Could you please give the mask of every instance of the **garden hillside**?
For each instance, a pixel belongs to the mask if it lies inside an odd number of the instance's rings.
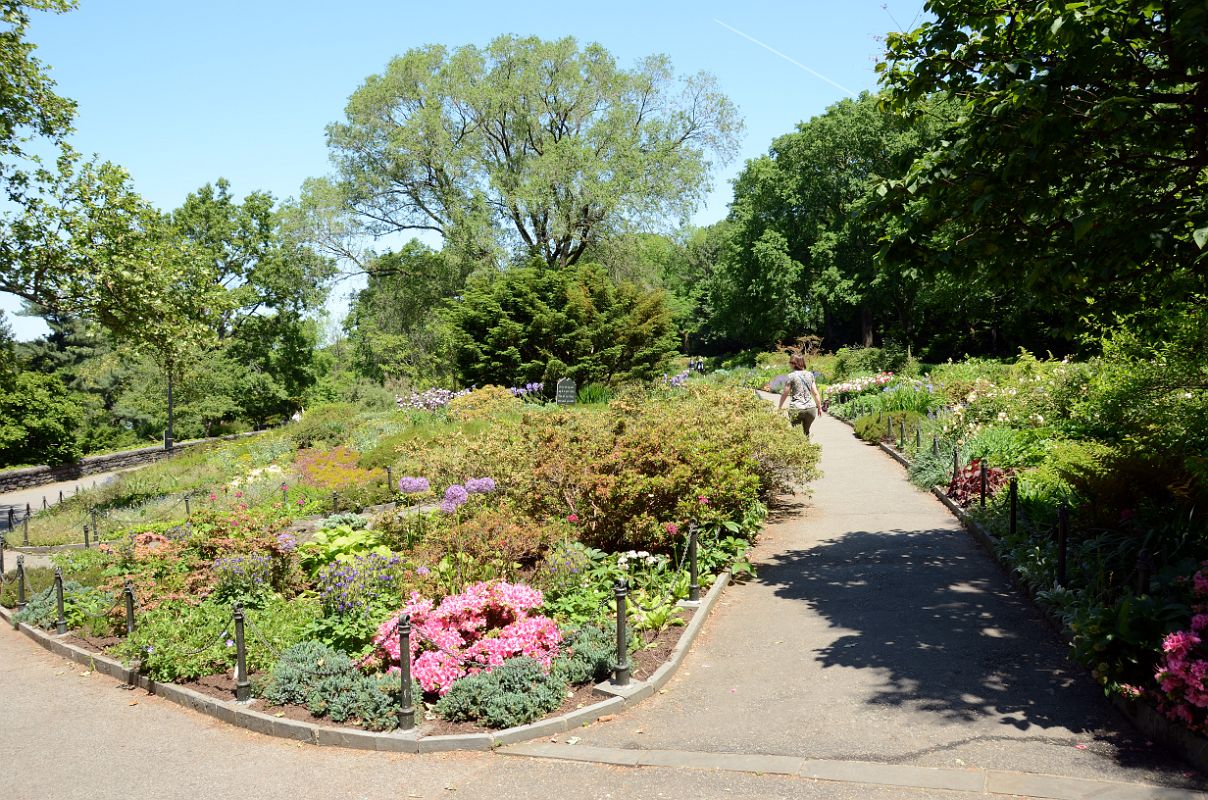
[[[698,533],[702,585],[742,557],[777,494],[814,476],[817,450],[749,391],[679,379],[620,391],[610,401],[559,407],[526,390],[491,387],[460,393],[430,391],[404,409],[375,413],[340,404],[314,409],[298,422],[251,439],[201,450],[124,475],[109,485],[80,493],[31,519],[31,543],[78,541],[83,524],[96,524],[102,546],[54,556],[63,573],[67,626],[161,680],[214,680],[235,664],[230,622],[236,604],[247,612],[249,657],[258,693],[274,704],[304,707],[316,716],[388,729],[397,721],[399,648],[396,630],[404,612],[414,627],[411,661],[419,695],[445,720],[501,727],[527,722],[561,706],[568,690],[606,675],[616,650],[603,629],[619,579],[629,583],[631,650],[640,651],[659,633],[684,621],[676,602],[689,594],[685,560],[690,530]],[[19,620],[51,629],[57,621],[50,569],[26,572],[32,595]],[[120,593],[128,583],[140,612],[135,633],[118,640]],[[15,573],[9,571],[0,600],[13,606]]]
[[[1149,698],[1171,717],[1202,733],[1208,730],[1208,698],[1202,691],[1208,651],[1202,641],[1208,622],[1208,469],[1208,371],[1203,356],[1205,319],[1196,315],[1182,319],[1172,340],[1157,344],[1123,333],[1103,341],[1101,357],[1087,361],[1039,360],[1026,353],[1011,362],[970,360],[927,367],[907,361],[893,371],[859,372],[830,383],[825,394],[830,413],[853,424],[856,435],[900,449],[911,462],[910,478],[921,487],[941,486],[993,535],[998,553],[1020,581],[1067,626],[1073,637],[1073,653],[1111,693]],[[1068,550],[1064,575],[1060,573],[1059,535],[1067,518]],[[1018,515],[1015,530],[1010,527],[1010,483],[1017,485]],[[861,356],[870,367],[882,353],[872,349]],[[988,497],[981,502],[983,467]]]

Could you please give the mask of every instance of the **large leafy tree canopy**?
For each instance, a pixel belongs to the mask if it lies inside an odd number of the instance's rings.
[[[220,179],[214,184],[207,184],[188,196],[181,207],[171,214],[172,227],[178,236],[198,247],[206,262],[213,282],[226,291],[228,298],[215,322],[217,337],[224,339],[238,331],[241,326],[267,311],[296,316],[322,303],[327,294],[327,282],[334,273],[334,265],[287,234],[271,193],[252,192],[240,203],[231,194],[228,180]]]
[[[414,49],[391,61],[384,73],[370,77],[349,99],[346,121],[328,126],[328,141],[338,172],[336,183],[312,182],[302,206],[340,204],[371,235],[426,230],[440,234],[451,251],[477,260],[502,248],[558,266],[576,263],[588,247],[628,222],[650,222],[687,214],[708,191],[712,161],[733,155],[741,126],[735,108],[706,73],[677,79],[665,56],[649,56],[632,69],[622,69],[604,48],[594,43],[581,47],[571,38],[548,42],[534,37],[501,36],[484,48],[430,46]]]
[[[0,130],[0,185],[10,202],[22,204],[29,183],[37,178],[28,171],[39,164],[39,159],[29,146],[32,140],[48,139],[66,152],[66,136],[70,131],[75,109],[73,102],[56,94],[42,63],[33,55],[36,46],[26,40],[30,10],[64,12],[75,6],[71,0],[0,0]]]
[[[912,114],[921,98],[939,94],[960,103],[963,112],[902,180],[889,182],[888,206],[903,224],[886,241],[885,254],[896,263],[914,262],[992,275],[1027,292],[1079,297],[1083,314],[1101,323],[1205,292],[1204,247],[1208,242],[1208,211],[1204,197],[1208,168],[1208,8],[1199,0],[1165,0],[1161,2],[993,2],[966,0],[931,0],[926,6],[935,19],[910,32],[890,35],[883,79],[895,107]]]

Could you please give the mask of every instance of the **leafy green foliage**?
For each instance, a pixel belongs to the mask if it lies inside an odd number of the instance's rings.
[[[891,104],[911,115],[926,113],[918,102],[937,95],[958,99],[961,108],[907,173],[885,185],[889,211],[900,223],[886,235],[885,255],[898,267],[943,269],[1017,293],[1021,290],[1059,312],[1069,326],[1081,316],[1106,327],[1132,315],[1149,331],[1163,331],[1168,304],[1200,303],[1208,286],[1202,264],[1208,235],[1202,171],[1208,157],[1198,97],[1208,68],[1208,17],[1199,3],[973,3],[942,0],[927,5],[934,18],[916,29],[888,35],[886,63],[879,65]]]
[[[565,698],[567,684],[564,678],[552,671],[547,675],[539,662],[527,657],[518,657],[507,660],[499,667],[460,679],[451,688],[436,704],[435,710],[443,718],[450,721],[478,721],[490,728],[506,728],[529,723],[560,707]]]
[[[354,529],[344,524],[317,531],[312,538],[298,548],[298,554],[302,569],[313,575],[321,568],[335,561],[349,561],[356,555],[375,553],[387,557],[391,556],[391,550],[380,543],[379,535],[374,531],[363,529]]]
[[[262,696],[272,705],[303,705],[316,717],[326,716],[338,723],[356,720],[371,730],[391,730],[397,726],[397,713],[400,706],[398,680],[389,675],[373,676],[360,673],[346,653],[319,642],[305,641],[288,648],[273,666]],[[412,686],[413,697],[419,698],[422,694],[417,683]]]
[[[914,439],[914,432],[921,424],[924,417],[915,411],[890,411],[883,413],[871,414],[855,419],[854,430],[858,437],[869,442],[878,442],[883,440],[895,445],[899,442],[904,424],[907,439]]]
[[[465,383],[513,386],[540,380],[551,386],[558,378],[569,377],[580,383],[652,378],[664,370],[677,344],[675,331],[663,292],[646,292],[631,284],[614,285],[602,269],[591,264],[559,269],[515,268],[495,277],[471,280],[461,300],[449,313],[456,332],[456,359]]]
[[[547,42],[534,37],[499,36],[484,48],[465,46],[452,51],[437,45],[415,48],[392,60],[383,74],[372,76],[354,93],[347,108],[347,121],[328,126],[328,139],[339,174],[338,188],[316,183],[307,188],[314,208],[350,208],[371,234],[426,229],[439,232],[452,252],[476,260],[505,244],[559,268],[576,262],[589,245],[606,237],[621,221],[686,211],[705,195],[711,158],[732,155],[741,126],[732,103],[718,91],[715,80],[703,72],[677,81],[665,56],[648,56],[632,70],[618,68],[610,53],[596,43],[581,47],[571,37]]]
[[[62,384],[56,377],[21,372],[8,390],[0,389],[0,465],[15,464],[60,464],[78,459],[82,454],[77,438],[77,431],[82,422],[83,413],[79,407],[66,393]]]
[[[143,673],[155,680],[187,680],[232,669],[235,663],[234,628],[232,609],[229,605],[208,600],[195,605],[176,600],[169,600],[140,615],[135,633],[114,649],[115,654],[127,661],[141,660]],[[247,612],[251,622],[247,625],[246,640],[249,670],[253,672],[267,670],[275,661],[274,651],[281,651],[301,641],[305,631],[318,614],[317,603],[299,598],[288,600],[274,595],[261,609]]]

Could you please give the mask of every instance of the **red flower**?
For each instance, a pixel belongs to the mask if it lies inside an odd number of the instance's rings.
[[[567,521],[573,524],[578,522],[579,518],[576,514],[572,513],[567,516]]]

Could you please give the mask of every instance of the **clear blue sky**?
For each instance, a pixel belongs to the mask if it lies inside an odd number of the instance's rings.
[[[63,94],[78,101],[76,149],[119,163],[129,170],[140,193],[164,210],[178,206],[189,192],[220,177],[228,178],[236,195],[264,189],[283,199],[296,194],[304,178],[328,173],[324,125],[341,118],[347,98],[368,75],[380,72],[391,57],[423,43],[483,44],[503,32],[554,38],[568,35],[603,44],[626,66],[655,51],[667,54],[679,72],[711,71],[740,109],[747,126],[741,157],[717,174],[712,195],[693,220],[704,225],[725,216],[732,179],[745,160],[765,152],[772,139],[846,95],[836,84],[854,92],[877,87],[874,67],[885,31],[911,25],[920,16],[923,0],[807,0],[772,2],[629,2],[590,5],[564,2],[355,2],[340,8],[329,2],[266,0],[175,2],[171,0],[80,0],[80,8],[63,15],[36,14],[30,36]],[[44,330],[40,321],[10,316],[18,339],[32,338]],[[779,51],[796,65],[724,26],[720,22]],[[11,312],[17,305],[13,297],[0,294],[0,307]]]

